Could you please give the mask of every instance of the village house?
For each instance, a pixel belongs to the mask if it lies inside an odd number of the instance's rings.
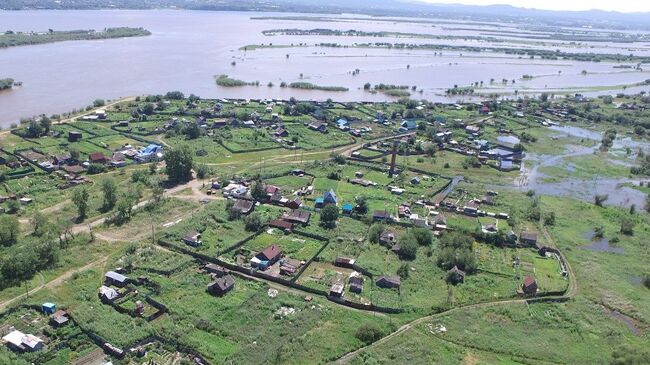
[[[71,142],[76,142],[82,139],[82,134],[81,132],[71,131],[68,134],[68,141]]]
[[[293,229],[293,223],[280,219],[274,219],[269,222],[269,227],[280,229],[286,233],[290,233]]]
[[[527,276],[524,280],[524,281],[521,288],[524,294],[529,295],[533,295],[537,294],[538,286],[535,279],[531,276]]]
[[[350,274],[349,281],[349,287],[350,291],[359,294],[362,292],[363,288],[363,284],[364,280],[362,274],[358,272],[355,271]]]
[[[272,245],[267,247],[251,259],[250,263],[252,267],[257,268],[261,270],[265,270],[279,260],[282,256],[282,252],[279,246],[275,245]]]
[[[447,222],[446,217],[442,214],[441,213],[435,216],[433,224],[434,224],[434,228],[438,230],[445,230],[447,227]]]
[[[101,152],[94,152],[89,155],[88,160],[91,164],[104,164],[108,161],[107,160],[106,156]]]
[[[323,206],[331,204],[333,205],[337,205],[337,197],[334,191],[332,190],[328,190],[323,196]]]
[[[193,247],[197,247],[201,246],[202,242],[200,238],[201,238],[201,234],[195,231],[186,234],[182,239],[183,242]]]
[[[519,240],[522,245],[531,246],[536,246],[537,244],[538,237],[537,233],[536,233],[524,231],[520,233],[520,240]]]
[[[463,283],[466,273],[458,268],[459,267],[455,266],[447,272],[448,276],[447,276],[449,281],[454,284]]]
[[[356,260],[351,258],[339,256],[335,258],[335,266],[349,268],[353,268],[355,264]]]
[[[160,160],[162,156],[163,147],[159,145],[154,144],[150,144],[145,148],[137,152],[137,155],[135,156],[135,160],[140,163],[145,163]]]
[[[472,217],[477,217],[478,213],[479,204],[474,201],[470,201],[465,204],[463,208],[463,212],[464,214]]]
[[[280,260],[280,274],[283,275],[291,275],[295,274],[298,270],[304,263],[303,261],[296,260],[294,259],[284,258]]]
[[[291,213],[286,214],[283,216],[283,220],[296,224],[307,225],[309,222],[311,214],[309,211],[299,209],[295,209],[290,212]]]
[[[62,310],[58,310],[50,316],[49,323],[54,327],[61,327],[65,325],[69,322],[69,318],[67,312],[66,312]]]
[[[475,125],[470,125],[465,127],[465,131],[470,134],[478,134],[480,131],[480,127]]]
[[[385,229],[387,230],[382,231],[379,236],[379,243],[383,245],[390,246],[394,245],[396,242],[396,235],[395,231],[389,229]]]
[[[398,206],[398,217],[402,218],[409,217],[411,214],[411,210],[409,205],[407,204],[400,204],[402,205]]]
[[[292,200],[287,200],[285,204],[284,202],[284,206],[291,209],[298,209],[302,205],[302,201],[298,198],[296,198]]]
[[[234,278],[230,275],[226,275],[215,279],[216,280],[207,286],[207,291],[213,295],[220,296],[225,294],[234,288],[235,283]]]
[[[405,132],[409,131],[414,130],[417,128],[417,124],[415,120],[403,120],[401,124],[400,125],[399,131],[401,132]]]
[[[274,131],[273,135],[278,138],[285,137],[287,137],[289,134],[287,130],[285,128],[281,127]]]
[[[329,294],[331,297],[340,298],[343,296],[344,288],[344,284],[342,283],[336,282],[331,286]]]
[[[344,203],[342,207],[342,213],[345,215],[351,215],[353,211],[354,206],[350,203]]]
[[[102,302],[107,303],[107,304],[111,303],[120,296],[118,292],[114,289],[110,287],[102,285],[99,289],[99,293],[98,294]]]
[[[39,338],[31,334],[25,334],[15,329],[2,337],[3,342],[5,342],[9,348],[15,351],[20,352],[32,352],[40,350],[44,348],[44,342]]]
[[[113,286],[122,287],[129,283],[130,279],[127,277],[123,275],[113,271],[110,271],[105,274],[105,284],[108,286]]]
[[[401,285],[401,278],[398,276],[387,276],[381,275],[376,281],[376,285],[382,288],[399,288]]]
[[[243,215],[246,215],[252,212],[254,207],[254,202],[247,200],[239,199],[237,200],[236,200],[232,208],[233,210],[238,212]]]
[[[375,221],[379,221],[383,222],[392,220],[391,214],[387,211],[374,211],[373,214],[373,220]]]
[[[309,128],[315,131],[322,132],[320,133],[325,133],[327,130],[327,125],[323,123],[318,122],[314,122],[310,124],[309,123]]]

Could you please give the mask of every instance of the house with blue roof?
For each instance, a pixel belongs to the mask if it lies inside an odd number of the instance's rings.
[[[339,118],[336,123],[339,128],[345,127],[349,127],[350,126],[350,122],[343,118]]]
[[[56,312],[56,305],[53,303],[48,302],[42,304],[42,312],[45,314],[52,314]]]
[[[415,120],[404,120],[400,125],[399,131],[402,132],[404,132],[416,129],[417,128],[417,124]]]
[[[353,205],[350,203],[346,203],[342,206],[342,210],[343,214],[350,215],[352,214],[353,210]]]
[[[334,191],[330,189],[329,191],[324,194],[323,199],[324,200],[323,204],[325,205],[330,204],[337,205],[337,197]]]
[[[317,208],[321,208],[324,204],[324,199],[323,197],[319,197],[315,199],[315,207]]]
[[[135,157],[136,161],[141,162],[149,162],[157,160],[162,156],[163,147],[159,145],[155,144],[151,144],[143,149],[139,151]]]

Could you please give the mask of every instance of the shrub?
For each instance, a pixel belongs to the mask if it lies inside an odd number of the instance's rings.
[[[368,240],[372,243],[379,243],[379,238],[381,234],[384,230],[384,225],[380,223],[374,223],[370,228],[368,234]]]
[[[357,330],[355,337],[364,343],[367,344],[373,343],[383,337],[383,332],[376,324],[372,323],[368,323],[360,326]]]

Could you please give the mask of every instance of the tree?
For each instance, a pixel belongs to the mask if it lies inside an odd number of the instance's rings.
[[[554,226],[555,224],[556,219],[555,212],[550,212],[544,216],[544,224],[548,226]]]
[[[362,325],[358,328],[356,332],[355,337],[364,343],[367,344],[373,343],[383,337],[383,333],[376,323],[367,323]]]
[[[72,199],[73,203],[77,206],[78,218],[81,222],[85,219],[87,211],[89,195],[88,191],[86,187],[82,187],[75,190],[72,195]]]
[[[132,215],[133,198],[128,194],[124,194],[117,202],[115,215],[113,219],[114,223],[119,225],[123,224],[127,222],[131,219]]]
[[[398,253],[401,259],[412,260],[416,259],[418,244],[417,240],[412,233],[408,233],[402,236],[401,236],[399,240],[400,248]]]
[[[266,191],[264,187],[264,185],[261,180],[257,180],[253,185],[251,192],[251,195],[255,200],[260,201],[266,200],[267,196]]]
[[[7,210],[8,212],[13,214],[17,213],[20,209],[21,208],[20,203],[16,200],[12,199],[7,202]]]
[[[604,203],[608,198],[608,195],[606,194],[596,194],[594,198],[594,204],[597,206],[602,207]]]
[[[36,212],[32,217],[31,219],[31,223],[33,228],[33,235],[39,237],[43,235],[48,225],[48,220],[46,216],[40,212]]]
[[[245,229],[248,231],[253,232],[257,231],[262,227],[262,223],[260,215],[258,213],[254,213],[245,218]]]
[[[206,164],[202,163],[197,168],[196,175],[197,173],[197,178],[202,179],[203,179],[208,175],[210,174],[210,169]]]
[[[174,181],[188,181],[192,179],[193,156],[189,146],[185,145],[179,147],[173,148],[163,155],[166,163],[166,170],[169,180]]]
[[[335,225],[338,219],[339,215],[339,211],[337,206],[331,204],[324,207],[321,211],[321,215],[320,219],[321,223],[324,227],[331,228]]]
[[[16,243],[20,232],[20,225],[18,219],[14,216],[6,215],[2,215],[0,218],[0,244],[4,246],[10,246]]]
[[[408,279],[410,271],[409,265],[405,263],[399,267],[397,271],[397,275],[400,276],[401,279],[404,280]]]
[[[114,179],[110,177],[107,177],[101,180],[101,188],[103,195],[103,199],[102,210],[106,212],[113,209],[117,201],[117,187],[116,183]]]
[[[356,203],[355,210],[358,214],[364,215],[369,211],[368,206],[366,198],[363,196],[358,196],[354,199]]]
[[[430,246],[432,243],[433,236],[430,230],[425,228],[413,228],[410,233],[411,233],[417,242],[420,246]]]
[[[624,217],[621,222],[621,225],[620,232],[626,235],[633,235],[634,233],[634,229],[635,223],[633,219],[629,217]]]
[[[372,243],[379,243],[379,239],[381,234],[384,230],[384,225],[380,223],[374,223],[370,228],[368,232],[368,240]]]

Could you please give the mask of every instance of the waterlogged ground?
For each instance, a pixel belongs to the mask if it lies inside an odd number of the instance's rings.
[[[521,190],[533,190],[540,194],[546,195],[572,197],[592,203],[595,195],[608,195],[605,204],[624,207],[642,206],[645,201],[645,192],[635,188],[645,180],[629,176],[629,170],[639,149],[647,151],[650,147],[649,142],[634,140],[628,137],[617,138],[609,151],[604,152],[599,150],[602,133],[577,126],[552,126],[547,128],[557,133],[552,136],[556,141],[568,138],[581,144],[567,144],[556,154],[545,154],[527,153],[520,176],[515,180],[515,186]],[[628,155],[626,151],[628,147],[632,152]]]
[[[650,55],[648,41],[627,43],[553,40],[553,32],[528,29],[528,25],[464,23],[430,20],[371,18],[351,15],[333,18],[316,16],[287,18],[287,14],[183,11],[159,11],[44,11],[0,12],[0,30],[31,31],[86,29],[125,26],[146,28],[154,34],[148,37],[94,41],[79,41],[0,49],[0,77],[10,77],[23,82],[23,86],[0,93],[0,126],[6,126],[22,117],[65,112],[87,105],[96,98],[106,99],[179,90],[205,97],[331,99],[343,101],[390,100],[389,96],[363,90],[364,83],[417,86],[413,97],[438,101],[455,102],[469,97],[446,97],[445,90],[455,85],[462,86],[483,82],[480,93],[537,93],[541,91],[560,93],[582,92],[589,94],[620,91],[625,85],[627,92],[649,90],[649,86],[633,86],[650,78],[649,71],[617,68],[618,62],[582,62],[567,60],[546,60],[486,51],[478,53],[448,49],[459,46],[558,50],[565,52]],[[317,35],[264,35],[262,31],[287,28],[310,29],[358,30],[365,32],[391,32],[384,37]],[[348,92],[331,92],[277,87],[282,82],[304,81],[323,86],[340,86],[348,88]],[[437,45],[446,49],[439,50],[370,48],[359,45],[376,42]],[[259,81],[261,85],[231,88],[217,87],[213,76],[221,74],[249,82]],[[346,46],[338,48],[314,46],[323,43],[335,43]],[[262,44],[266,47],[243,51],[242,46]],[[522,75],[532,75],[531,79],[523,80]],[[275,87],[266,86],[271,81]]]

